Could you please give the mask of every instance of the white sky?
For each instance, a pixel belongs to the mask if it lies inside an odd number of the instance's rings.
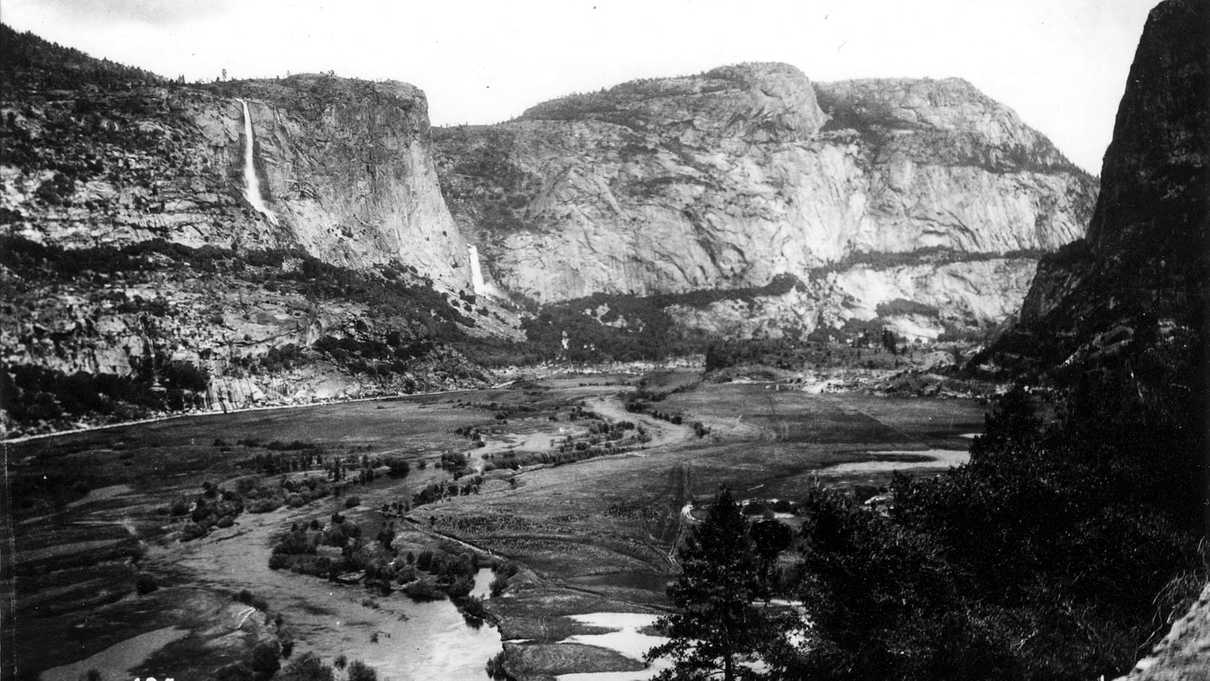
[[[2,0],[0,20],[53,41],[165,75],[210,80],[226,68],[231,79],[331,70],[342,76],[407,81],[426,91],[433,124],[490,123],[513,117],[535,103],[571,92],[594,90],[633,78],[686,74],[740,61],[783,61],[797,66],[814,81],[865,77],[962,77],[1018,112],[1026,122],[1045,133],[1076,163],[1097,174],[1139,35],[1153,0],[747,0],[350,0]]]

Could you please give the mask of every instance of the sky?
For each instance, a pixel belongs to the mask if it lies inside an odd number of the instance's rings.
[[[490,123],[510,119],[535,103],[573,92],[591,91],[636,78],[680,75],[745,61],[779,61],[795,65],[814,81],[870,77],[961,77],[1012,109],[1087,171],[1098,174],[1135,49],[1148,11],[1158,0],[636,0],[118,0],[2,0],[0,21],[52,41],[171,77],[211,81],[225,70],[231,79],[333,70],[340,76],[406,81],[424,89],[434,125]]]

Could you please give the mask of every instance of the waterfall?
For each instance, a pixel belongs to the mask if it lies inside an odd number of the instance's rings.
[[[488,288],[482,275],[481,266],[477,246],[470,244],[468,248],[472,286],[473,292],[477,295],[488,295]]]
[[[256,173],[254,161],[254,139],[252,123],[247,102],[242,99],[238,99],[242,106],[244,127],[244,167],[243,171],[245,197],[252,208],[262,215],[273,225],[277,225],[277,218],[265,203],[261,193],[259,179]]]

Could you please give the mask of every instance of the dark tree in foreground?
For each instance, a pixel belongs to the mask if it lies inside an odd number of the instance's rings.
[[[1206,405],[1204,393],[1190,391],[1185,377],[1202,375],[1197,357],[1175,332],[1169,338],[1139,344],[1099,363],[1096,371],[1084,371],[1045,405],[1050,421],[1039,418],[1034,398],[1019,390],[998,399],[987,419],[986,432],[971,445],[971,463],[931,478],[897,478],[890,487],[894,502],[883,516],[838,491],[819,489],[803,502],[803,600],[812,623],[812,640],[802,676],[828,681],[892,678],[904,681],[962,681],[973,678],[1036,681],[1073,681],[1125,673],[1206,582],[1207,567],[1198,545]],[[1135,339],[1148,337],[1144,326]]]
[[[683,572],[667,592],[676,613],[661,619],[659,624],[672,640],[649,651],[648,660],[670,657],[674,666],[655,677],[664,681],[715,678],[731,681],[758,677],[748,662],[764,660],[772,642],[782,639],[784,630],[760,601],[768,597],[768,589],[761,563],[741,511],[728,491],[723,491],[714,502],[704,523],[693,532],[679,553]]]

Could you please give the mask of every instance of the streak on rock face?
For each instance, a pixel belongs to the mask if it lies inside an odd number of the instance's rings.
[[[28,136],[42,160],[22,159],[35,167],[7,174],[0,204],[14,219],[5,222],[6,233],[67,247],[121,246],[157,238],[197,248],[208,245],[249,249],[301,249],[331,264],[362,270],[388,263],[411,265],[445,289],[469,288],[466,245],[442,199],[433,162],[425,97],[419,89],[401,82],[370,82],[319,75],[298,75],[289,78],[174,87],[152,82],[125,92],[108,93],[87,86],[65,93],[67,103],[47,101],[36,86],[4,95],[6,108],[28,112],[12,122]],[[48,201],[43,185],[56,177],[49,157],[78,154],[80,145],[88,148],[73,171],[81,180],[60,179],[55,191],[66,198]],[[64,130],[63,106],[83,112]],[[19,88],[28,75],[21,71],[12,77]],[[64,138],[42,134],[54,126]]]

